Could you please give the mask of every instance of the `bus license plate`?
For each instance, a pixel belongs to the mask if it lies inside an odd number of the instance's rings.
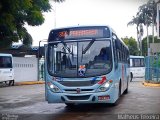
[[[98,96],[98,99],[99,101],[106,100],[110,99],[110,96]]]

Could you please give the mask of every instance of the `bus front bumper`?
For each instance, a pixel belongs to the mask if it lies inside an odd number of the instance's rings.
[[[66,93],[54,93],[50,90],[48,90],[47,99],[48,103],[115,103],[115,102],[118,98],[117,96],[119,95],[115,93],[117,93],[117,92],[115,88],[110,88],[109,90],[105,92],[101,92],[87,93],[72,94]]]

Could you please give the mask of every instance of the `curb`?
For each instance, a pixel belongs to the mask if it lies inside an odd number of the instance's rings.
[[[143,80],[142,85],[152,87],[160,87],[160,84],[148,83],[144,81]]]
[[[17,82],[14,84],[18,86],[21,85],[29,85],[40,84],[44,84],[46,82],[44,81],[27,81],[23,82]]]

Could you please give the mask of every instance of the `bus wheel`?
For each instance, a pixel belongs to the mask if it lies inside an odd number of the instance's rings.
[[[65,103],[68,108],[72,108],[76,106],[75,105],[74,103]]]
[[[9,82],[9,86],[14,86],[14,80],[10,80]]]
[[[128,79],[127,82],[127,87],[124,92],[124,94],[127,94],[128,92]]]
[[[10,81],[6,81],[4,82],[6,86],[10,86],[9,82],[10,84]]]
[[[121,94],[121,81],[120,79],[119,87],[118,96],[119,97],[118,100],[120,98]]]
[[[12,81],[12,86],[14,86],[14,82],[15,83],[13,79]]]
[[[130,81],[131,82],[132,82],[133,76],[132,72],[131,74],[130,72],[130,78],[131,76]]]

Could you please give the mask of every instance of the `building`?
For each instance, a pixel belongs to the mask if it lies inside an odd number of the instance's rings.
[[[160,43],[150,43],[151,52],[153,55],[156,54],[160,54]]]

